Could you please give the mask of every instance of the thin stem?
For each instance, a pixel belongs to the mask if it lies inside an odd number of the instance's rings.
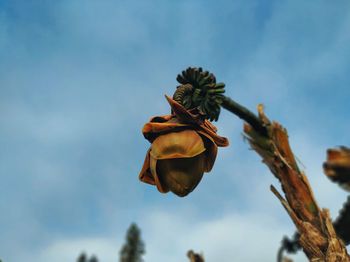
[[[253,113],[249,110],[243,106],[239,104],[230,98],[226,96],[223,96],[223,100],[221,106],[227,110],[231,112],[248,123],[249,124],[258,132],[262,135],[267,136],[267,130],[260,119]]]
[[[278,251],[277,256],[277,262],[282,262],[283,260],[283,252],[285,248],[282,246],[281,246]]]

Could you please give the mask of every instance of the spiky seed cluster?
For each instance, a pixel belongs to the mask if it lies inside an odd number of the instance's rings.
[[[192,109],[197,108],[205,117],[211,121],[217,121],[220,113],[220,106],[223,100],[223,96],[225,84],[223,83],[216,83],[216,79],[213,74],[203,70],[202,68],[195,68],[189,67],[177,76],[177,80],[181,85],[177,87],[177,90],[174,95],[174,100],[180,103],[187,109]]]

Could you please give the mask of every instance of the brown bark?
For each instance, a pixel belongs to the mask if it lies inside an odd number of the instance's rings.
[[[267,134],[263,134],[246,123],[244,126],[244,133],[252,148],[262,157],[263,161],[280,182],[285,198],[279,193],[275,187],[271,186],[271,190],[278,198],[295,224],[300,237],[299,242],[310,261],[325,261],[329,262],[342,261],[350,261],[350,258],[342,240],[337,236],[327,209],[320,209],[315,199],[311,188],[307,178],[303,172],[298,167],[297,162],[291,149],[289,143],[287,131],[279,123],[270,121],[265,115],[261,104],[258,108],[259,114],[259,118],[267,130]]]

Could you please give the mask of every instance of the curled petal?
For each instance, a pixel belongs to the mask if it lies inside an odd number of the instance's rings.
[[[204,152],[196,156],[188,158],[166,159],[157,161],[157,165],[156,169],[158,178],[163,189],[172,191],[175,194],[181,197],[185,196],[191,192],[198,185],[202,178],[204,173],[205,159],[205,152]]]
[[[229,142],[227,138],[223,137],[220,136],[216,134],[217,130],[217,129],[210,121],[201,119],[199,114],[193,114],[186,109],[180,104],[174,100],[167,96],[166,97],[176,117],[177,118],[181,121],[187,123],[192,124],[193,127],[196,127],[205,132],[209,135],[218,146],[225,147],[229,145]]]
[[[174,131],[182,130],[189,127],[189,125],[187,124],[180,123],[176,117],[169,115],[165,115],[167,116],[160,116],[151,118],[150,122],[146,123],[143,128],[142,131],[144,137],[152,143],[157,137],[163,134]]]
[[[167,133],[169,134],[159,136],[152,144],[152,148],[150,152],[151,157],[158,159],[186,158],[195,156],[205,151],[204,144],[202,138],[198,134],[198,133],[192,130],[183,130],[185,131]]]
[[[179,103],[169,97],[165,95],[166,98],[171,107],[173,112],[176,116],[181,122],[186,123],[192,124],[199,125],[203,122],[202,116],[199,114],[194,114],[192,113]]]
[[[169,192],[169,188],[163,183],[162,184],[160,180],[157,171],[157,159],[156,159],[151,156],[150,159],[150,169],[153,176],[154,182],[159,192],[164,193],[165,193]]]
[[[139,179],[144,182],[153,185],[155,185],[155,182],[152,174],[150,168],[150,148],[147,152],[142,169],[141,170],[139,175]]]
[[[220,136],[216,134],[216,127],[213,125],[207,120],[205,120],[204,125],[203,123],[200,127],[204,132],[210,136],[217,146],[224,147],[228,146],[229,144],[228,138]]]
[[[210,172],[212,169],[216,159],[218,149],[216,144],[212,137],[210,136],[206,133],[202,131],[197,132],[201,135],[202,135],[206,150],[205,153],[206,158],[205,165],[205,172]]]
[[[194,157],[200,154],[205,151],[204,143],[202,139],[198,133],[192,130],[185,130],[178,132],[173,132],[163,135],[159,136],[152,144],[150,154],[150,170],[153,177],[158,190],[164,193],[169,191],[169,186],[174,188],[174,183],[177,179],[173,178],[171,185],[168,184],[169,182],[168,178],[172,176],[172,174],[176,173],[176,168],[185,162],[180,159],[189,159]],[[177,159],[176,161],[180,160],[179,164],[174,166],[172,170],[166,170],[167,174],[159,173],[157,165],[158,160],[172,160]],[[188,166],[187,169],[189,170],[188,176],[191,176],[191,173],[195,170],[191,170],[193,166]],[[179,184],[175,185],[178,189]],[[159,178],[162,176],[162,179]]]
[[[206,161],[207,155],[204,139],[195,131],[191,130],[186,130],[178,132],[173,132],[160,136],[154,140],[150,149],[147,153],[144,164],[139,176],[140,180],[149,184],[155,185],[160,192],[165,193],[169,191],[169,186],[173,189],[180,190],[180,188],[186,192],[191,191],[199,182],[198,180],[194,185],[192,180],[196,178],[200,179],[204,171],[208,170],[207,166],[212,165],[211,161]],[[175,174],[179,174],[182,173],[182,179],[188,177],[187,183],[192,182],[191,186],[181,188],[181,180],[176,182]],[[157,162],[163,160],[176,160],[172,165],[170,161],[167,165],[168,169],[161,168],[159,172]],[[201,164],[197,165],[195,157],[202,154],[204,152],[206,158],[200,157]],[[183,159],[194,159],[191,161],[187,161]],[[183,172],[179,172],[178,167]],[[185,174],[183,170],[187,170]],[[166,171],[167,174],[162,174]]]

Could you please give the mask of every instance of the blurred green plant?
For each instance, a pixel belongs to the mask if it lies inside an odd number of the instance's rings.
[[[145,247],[144,243],[141,238],[141,232],[140,230],[135,223],[132,223],[129,228],[126,235],[126,242],[123,246],[120,252],[120,262],[141,262],[143,261],[142,257],[145,253]]]
[[[78,257],[77,262],[98,262],[98,261],[97,257],[93,255],[93,256],[90,257],[90,260],[87,256],[84,252]],[[1,259],[0,261],[1,262]]]

